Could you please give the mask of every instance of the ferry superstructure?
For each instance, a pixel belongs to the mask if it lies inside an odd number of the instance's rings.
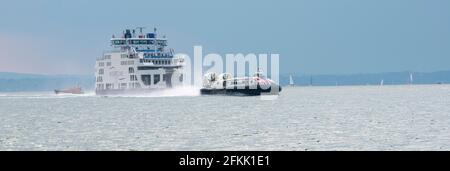
[[[95,71],[96,81],[95,88],[96,94],[101,95],[130,93],[134,94],[160,90],[183,85],[183,74],[184,58],[174,56],[174,50],[167,47],[167,39],[165,37],[158,37],[155,27],[154,32],[144,34],[142,26],[139,33],[136,33],[136,30],[126,29],[120,37],[113,36],[110,40],[112,49],[103,53],[103,56],[96,60]]]

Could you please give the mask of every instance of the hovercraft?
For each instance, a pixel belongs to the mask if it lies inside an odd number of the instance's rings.
[[[232,74],[226,73],[219,74],[213,73],[208,73],[204,75],[203,82],[203,86],[199,92],[203,95],[233,95],[248,96],[271,95],[278,95],[282,90],[281,86],[275,83],[274,81],[264,77],[262,72],[258,71],[253,77],[233,77]]]

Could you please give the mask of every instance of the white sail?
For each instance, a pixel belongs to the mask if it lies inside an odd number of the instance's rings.
[[[294,84],[294,83],[292,75],[290,75],[290,80],[289,85],[293,86]]]
[[[381,80],[380,85],[381,86],[385,85],[384,84],[384,80]]]
[[[410,73],[410,81],[409,79],[410,82],[408,83],[412,84],[413,82],[413,75],[414,74]]]

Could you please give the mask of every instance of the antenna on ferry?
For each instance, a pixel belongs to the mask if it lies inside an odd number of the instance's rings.
[[[143,34],[143,29],[146,29],[146,27],[139,27],[135,28],[140,30],[140,34]]]

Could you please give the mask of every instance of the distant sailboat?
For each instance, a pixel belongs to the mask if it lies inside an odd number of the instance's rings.
[[[295,86],[292,75],[290,75],[289,85],[292,87]]]
[[[410,75],[409,84],[413,84],[413,74],[411,72]]]
[[[381,86],[385,85],[384,84],[384,80],[381,80],[380,85]]]

